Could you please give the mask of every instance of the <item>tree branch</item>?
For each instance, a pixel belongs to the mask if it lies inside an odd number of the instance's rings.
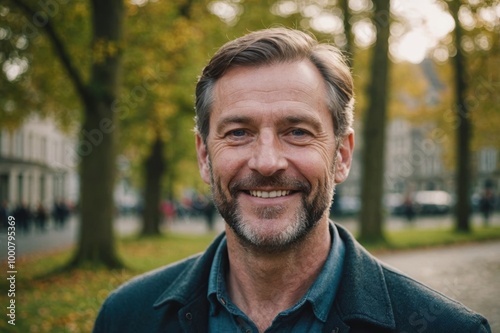
[[[182,16],[188,19],[191,19],[191,16],[190,11],[193,4],[193,1],[189,0],[184,3],[184,4],[180,6],[179,11],[181,15]]]
[[[56,32],[50,20],[47,21],[42,28],[46,33],[53,47],[56,54],[60,60],[74,86],[75,86],[77,93],[84,103],[86,103],[88,94],[88,90],[80,74],[77,70],[62,40]],[[10,0],[23,11],[28,20],[36,15],[37,12],[28,5],[28,4],[21,0]]]

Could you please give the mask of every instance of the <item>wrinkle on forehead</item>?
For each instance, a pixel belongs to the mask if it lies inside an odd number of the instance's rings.
[[[213,111],[229,108],[239,108],[239,102],[244,103],[248,106],[248,100],[266,104],[278,103],[284,100],[294,103],[303,103],[311,105],[315,105],[319,108],[327,107],[328,103],[328,97],[326,85],[321,75],[311,62],[305,60],[297,62],[251,67],[237,67],[229,71],[216,83],[214,93],[214,107]],[[283,77],[280,86],[276,86],[276,81],[272,79],[277,77]],[[288,70],[287,75],[283,76],[285,70]],[[294,69],[290,73],[290,68]]]

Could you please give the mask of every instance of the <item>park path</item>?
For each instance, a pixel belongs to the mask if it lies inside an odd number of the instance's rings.
[[[500,241],[487,242],[428,249],[423,249],[376,255],[379,259],[451,298],[457,300],[475,311],[484,315],[489,321],[493,332],[500,332]]]

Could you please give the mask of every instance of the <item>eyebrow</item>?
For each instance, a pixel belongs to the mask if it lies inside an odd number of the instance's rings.
[[[246,116],[234,115],[235,116],[230,116],[223,119],[222,120],[217,126],[216,131],[218,132],[222,131],[225,127],[231,124],[251,124],[253,121],[251,117]]]
[[[308,114],[302,114],[298,115],[292,115],[286,116],[281,122],[280,120],[280,125],[295,125],[304,123],[310,125],[315,131],[319,132],[323,130],[321,122],[315,117],[307,115]]]
[[[279,121],[278,124],[280,126],[287,126],[300,124],[304,123],[310,125],[315,131],[319,132],[323,130],[323,127],[320,121],[315,117],[305,114],[298,115],[288,115]],[[251,124],[255,122],[252,117],[239,115],[233,115],[225,118],[218,124],[216,129],[218,133],[223,130],[227,126],[231,124]]]

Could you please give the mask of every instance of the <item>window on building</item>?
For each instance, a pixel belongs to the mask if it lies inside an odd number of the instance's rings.
[[[59,152],[59,148],[58,150],[59,143],[57,139],[56,138],[53,142],[53,150],[51,156],[52,154],[51,162],[54,163],[59,163],[59,158],[58,154]]]
[[[20,130],[16,133],[15,142],[15,156],[19,158],[23,158],[24,156],[24,136],[22,131]]]
[[[41,142],[41,150],[40,148],[41,154],[40,159],[45,162],[46,161],[48,160],[47,151],[47,139],[44,137],[42,137]]]
[[[1,202],[8,201],[9,197],[9,175],[7,174],[4,174],[0,175],[0,200]]]
[[[53,194],[55,199],[58,200],[60,199],[59,184],[59,179],[58,175],[54,175],[53,178]]]
[[[23,185],[24,178],[22,174],[18,175],[18,192],[17,190],[18,197],[17,199],[18,203],[22,203],[23,202],[23,198],[24,194],[23,187],[24,183]]]
[[[43,175],[41,175],[39,181],[39,195],[40,201],[44,201],[45,199],[45,176]]]
[[[27,193],[29,197],[28,200],[29,201],[28,204],[34,204],[34,202],[31,202],[32,198],[33,189],[34,185],[33,182],[34,180],[32,175],[30,173],[27,178],[28,191]]]
[[[34,159],[34,155],[33,138],[33,133],[29,133],[28,138],[28,146],[27,159],[29,159],[33,160]]]
[[[480,153],[479,162],[479,171],[485,173],[490,173],[494,171],[495,171],[497,163],[498,156],[498,152],[495,148],[487,147],[489,148],[485,148],[481,149]]]

